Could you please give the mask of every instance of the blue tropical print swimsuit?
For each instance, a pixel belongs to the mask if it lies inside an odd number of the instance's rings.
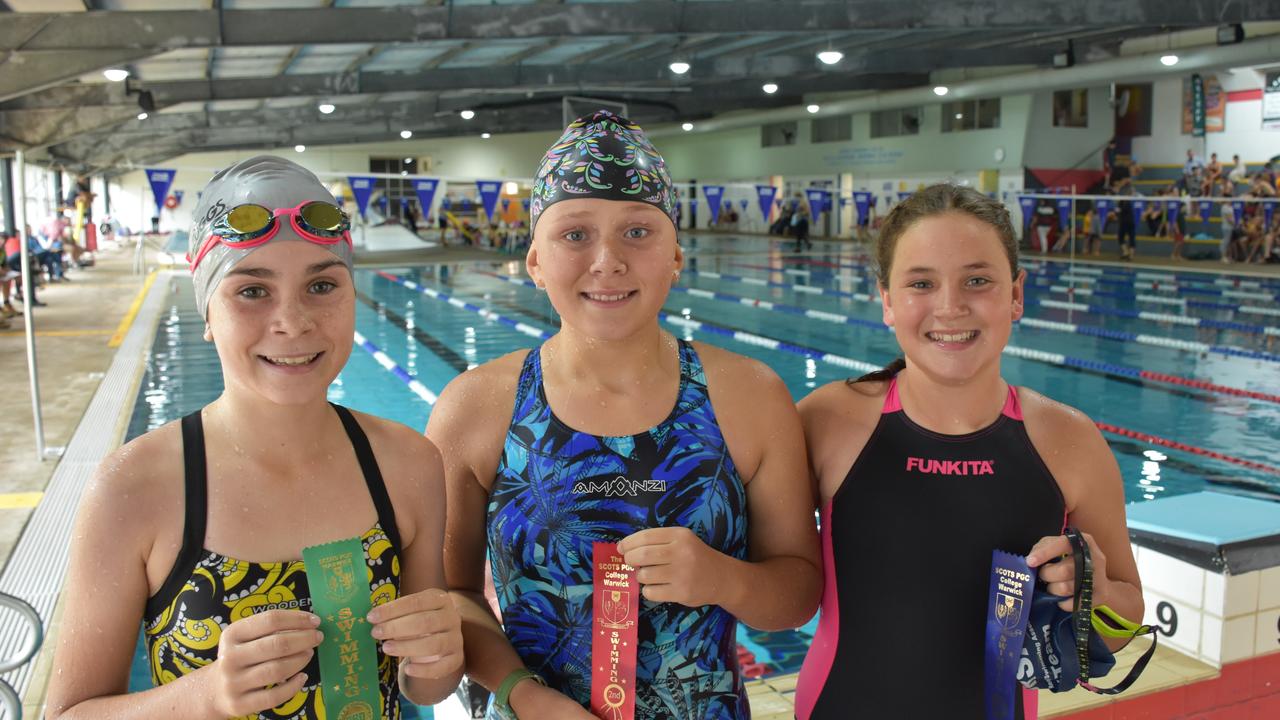
[[[512,419],[488,505],[487,533],[492,572],[506,634],[527,668],[540,675],[549,685],[586,706],[590,700],[592,636],[592,542],[617,542],[639,529],[687,526],[710,548],[740,560],[746,558],[746,493],[715,418],[701,361],[690,343],[679,341],[680,387],[676,405],[667,419],[649,431],[632,436],[603,437],[572,430],[553,415],[544,392],[539,347],[530,351],[522,367]],[[642,598],[637,651],[635,720],[737,720],[751,717],[736,655],[736,618],[718,606],[687,607],[681,604],[651,602]]]

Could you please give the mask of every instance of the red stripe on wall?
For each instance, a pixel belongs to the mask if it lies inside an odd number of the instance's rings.
[[[1236,102],[1262,99],[1262,89],[1251,89],[1249,90],[1231,91],[1227,93],[1227,102]]]

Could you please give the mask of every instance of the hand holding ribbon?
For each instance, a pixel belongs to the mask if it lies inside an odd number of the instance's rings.
[[[234,621],[222,631],[218,644],[218,659],[201,670],[210,696],[207,702],[223,717],[253,715],[285,703],[300,691],[308,679],[303,670],[311,659],[323,636],[318,629],[320,618],[309,612],[294,610],[271,610]]]
[[[674,602],[691,607],[718,603],[720,580],[724,577],[723,560],[727,557],[707,546],[691,529],[684,527],[649,528],[635,533],[618,543],[618,549],[624,556],[626,564],[636,568],[642,596],[651,602]]]
[[[441,589],[429,588],[381,605],[371,610],[367,617],[372,627],[372,636],[381,642],[384,654],[401,659],[400,667],[406,676],[427,679],[445,678],[463,665],[463,648],[460,617],[448,593]]]

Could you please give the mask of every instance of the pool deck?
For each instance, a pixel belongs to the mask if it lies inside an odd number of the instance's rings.
[[[71,282],[47,285],[37,293],[48,306],[34,309],[45,441],[50,448],[67,446],[115,355],[119,337],[127,328],[148,276],[132,272],[133,248],[108,245],[98,253],[96,267],[68,272]],[[1186,713],[1238,709],[1211,717],[1280,717],[1280,652],[1216,667],[1162,646],[1156,660],[1136,686],[1119,699],[1095,696],[1079,690],[1063,695],[1041,697],[1041,716],[1074,718],[1179,717]],[[0,438],[0,546],[0,555],[7,560],[50,481],[59,461],[36,457],[22,317],[18,316],[0,334],[0,407],[6,430]],[[388,266],[413,263],[506,260],[522,262],[523,258],[468,248],[439,248],[362,256],[359,265]],[[1076,259],[1134,268],[1217,272],[1280,277],[1280,265],[1227,265],[1214,261],[1173,261],[1168,258],[1144,258],[1136,264],[1105,256]],[[756,719],[791,718],[795,675],[785,675],[751,683],[750,690]],[[37,670],[24,703],[25,715],[39,718],[57,625],[55,613],[42,653],[33,662]],[[1171,713],[1175,695],[1180,714]],[[1121,661],[1137,653],[1126,650]],[[1066,260],[1057,254],[1048,259]]]

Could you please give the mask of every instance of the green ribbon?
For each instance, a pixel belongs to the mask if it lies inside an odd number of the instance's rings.
[[[312,611],[321,618],[320,629],[325,635],[318,649],[320,661],[320,684],[326,717],[337,720],[374,720],[383,714],[379,683],[377,647],[366,617],[372,606],[363,546],[360,538],[350,538],[304,549],[302,553],[312,599]]]

